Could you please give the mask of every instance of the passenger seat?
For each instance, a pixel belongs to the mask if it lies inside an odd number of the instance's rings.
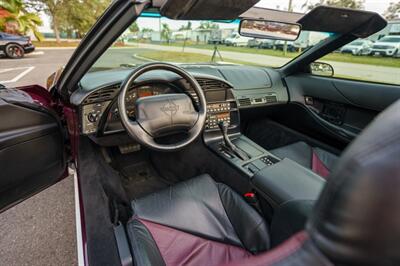
[[[269,151],[273,154],[282,159],[284,158],[288,158],[298,163],[303,166],[308,168],[319,175],[325,178],[327,177],[335,165],[339,157],[327,151],[317,147],[313,147],[304,142],[297,142],[292,144],[271,150]]]

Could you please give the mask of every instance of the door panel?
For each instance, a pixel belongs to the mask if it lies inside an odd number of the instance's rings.
[[[377,114],[383,110],[396,100],[400,98],[400,86],[380,84],[315,76],[308,74],[301,74],[288,77],[285,79],[288,87],[291,103],[298,104],[305,108],[309,116],[318,124],[342,141],[349,142],[355,138],[374,118]]]
[[[66,166],[64,151],[64,141],[60,125],[57,116],[38,104],[34,102],[30,96],[22,91],[17,90],[1,89],[0,94],[0,116],[1,118],[0,129],[0,212],[59,180],[65,172]]]

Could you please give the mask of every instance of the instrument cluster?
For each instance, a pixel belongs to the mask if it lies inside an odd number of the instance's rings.
[[[106,125],[118,124],[120,123],[120,119],[118,107],[116,100],[112,101],[111,99],[107,101],[95,102],[89,104],[83,105],[82,110],[82,133],[87,134],[91,134],[96,132],[99,126],[100,121],[102,116],[105,115],[105,112],[108,112],[106,120]],[[157,82],[159,83],[153,83],[138,85],[131,88],[128,92],[126,96],[126,103],[127,115],[131,118],[135,118],[135,103],[138,98],[151,96],[169,93],[177,91],[173,87],[166,83]],[[114,103],[109,109],[109,107],[112,102]]]
[[[135,103],[138,98],[153,96],[157,95],[171,93],[175,91],[168,84],[162,83],[153,83],[155,84],[142,85],[135,87],[134,87],[130,90],[128,92],[126,96],[126,102],[127,114],[130,118],[134,118],[135,116]]]

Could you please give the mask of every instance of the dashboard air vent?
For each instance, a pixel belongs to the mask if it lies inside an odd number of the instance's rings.
[[[250,98],[243,98],[238,100],[239,104],[239,106],[243,107],[244,106],[249,106],[251,105],[251,101]]]
[[[212,90],[217,89],[230,88],[230,86],[224,82],[218,80],[206,79],[199,79],[201,78],[197,79],[197,80],[199,84],[202,88],[204,90]]]
[[[118,92],[119,86],[117,87],[110,87],[101,89],[96,91],[92,93],[85,99],[83,103],[86,104],[98,102],[102,102],[112,100],[116,96]]]

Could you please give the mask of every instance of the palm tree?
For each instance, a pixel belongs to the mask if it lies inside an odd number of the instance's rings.
[[[0,19],[0,29],[2,28],[4,29],[6,23],[13,22],[17,23],[19,27],[19,33],[26,34],[31,30],[35,36],[39,41],[43,39],[42,34],[38,31],[37,27],[42,25],[42,21],[39,16],[33,13],[28,12],[25,8],[24,4],[22,0],[0,0],[0,9],[6,10],[9,14]]]
[[[199,27],[197,28],[201,29],[210,30],[215,29],[219,29],[219,25],[216,23],[208,21],[204,21],[206,22],[201,22]]]
[[[167,42],[168,44],[170,40],[170,38],[171,30],[168,24],[167,23],[163,23],[162,26],[161,35],[161,39],[165,39]]]

